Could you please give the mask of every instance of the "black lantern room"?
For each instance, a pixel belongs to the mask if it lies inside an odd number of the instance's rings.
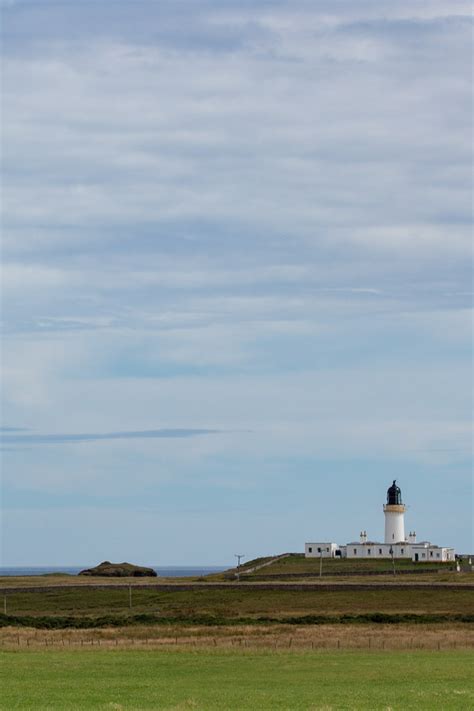
[[[388,488],[387,493],[387,505],[402,505],[401,490],[396,484],[396,480],[393,480],[393,484]]]

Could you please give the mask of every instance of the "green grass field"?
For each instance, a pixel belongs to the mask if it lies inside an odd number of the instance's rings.
[[[278,709],[305,710],[367,709],[371,711],[444,710],[474,708],[473,652],[328,652],[214,651],[88,651],[5,652],[1,654],[1,708],[7,711],[17,709],[46,710],[77,709],[130,710],[163,709],[204,711],[233,709],[272,710]]]

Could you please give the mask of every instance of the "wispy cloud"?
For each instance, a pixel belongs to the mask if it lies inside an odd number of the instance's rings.
[[[69,433],[39,434],[19,435],[9,434],[1,436],[1,441],[5,443],[16,444],[34,445],[49,444],[61,444],[113,440],[150,439],[156,439],[165,438],[169,439],[184,438],[206,435],[219,434],[221,430],[205,429],[186,429],[167,429],[132,431],[123,431],[103,433]]]
[[[6,432],[6,433],[17,432],[28,431],[28,428],[17,427],[5,426],[1,426],[0,429],[0,434]]]

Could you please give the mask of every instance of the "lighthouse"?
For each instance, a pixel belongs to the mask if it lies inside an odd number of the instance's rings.
[[[401,490],[394,479],[392,484],[387,491],[387,501],[383,508],[385,520],[385,537],[383,543],[369,536],[364,528],[360,534],[360,540],[354,540],[343,545],[332,542],[311,542],[305,543],[305,558],[319,558],[321,563],[322,558],[333,557],[356,559],[406,559],[410,559],[414,562],[446,563],[455,561],[456,554],[454,548],[435,545],[425,539],[417,544],[415,531],[410,531],[407,539],[405,535],[404,515],[406,508],[402,501]]]
[[[404,520],[405,506],[402,501],[400,488],[396,484],[396,480],[393,480],[393,484],[387,489],[387,502],[383,507],[385,518],[385,544],[394,544],[406,541],[405,534]]]

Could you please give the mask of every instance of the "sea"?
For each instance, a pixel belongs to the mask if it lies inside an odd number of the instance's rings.
[[[0,576],[36,576],[58,574],[62,573],[72,575],[76,575],[82,570],[90,566],[85,565],[83,566],[72,566],[74,567],[62,566],[57,567],[53,566],[5,567],[0,566]],[[157,572],[158,576],[167,577],[190,577],[201,576],[224,571],[231,566],[150,566]]]

